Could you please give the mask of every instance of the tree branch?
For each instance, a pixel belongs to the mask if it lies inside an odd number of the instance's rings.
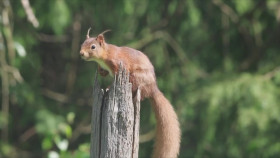
[[[4,67],[7,65],[6,58],[4,42],[2,34],[2,32],[0,32],[0,66],[3,67],[0,69],[2,81],[2,108],[1,110],[3,119],[4,119],[2,131],[1,135],[1,139],[2,141],[7,142],[8,140],[8,129],[9,119],[8,121],[9,113],[9,78],[8,74],[3,68]]]
[[[21,2],[25,11],[27,15],[28,20],[36,29],[39,25],[39,23],[37,19],[34,14],[29,2],[29,0],[21,0]]]

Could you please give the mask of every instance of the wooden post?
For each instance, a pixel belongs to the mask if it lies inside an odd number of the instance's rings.
[[[134,106],[133,101],[131,87],[131,83],[129,83],[129,75],[121,67],[118,75],[114,77],[114,82],[109,91],[105,92],[101,89],[97,77],[97,73],[95,79],[94,92],[94,99],[92,115],[91,132],[91,141],[90,158],[138,158],[139,138],[140,105],[140,91],[138,90],[136,95],[135,104]]]

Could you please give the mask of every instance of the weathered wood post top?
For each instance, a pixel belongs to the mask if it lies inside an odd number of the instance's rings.
[[[96,74],[93,95],[94,100],[92,109],[91,132],[91,141],[90,158],[138,158],[139,138],[140,105],[140,93],[138,90],[133,103],[131,84],[129,81],[129,74],[121,67],[117,76],[115,76],[114,81],[109,90],[105,91],[100,88],[98,81],[97,72]]]

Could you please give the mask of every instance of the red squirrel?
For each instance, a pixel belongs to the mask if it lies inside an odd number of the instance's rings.
[[[98,63],[98,72],[103,76],[107,76],[108,74],[113,77],[118,71],[120,62],[122,62],[124,67],[130,74],[129,79],[132,84],[132,91],[134,94],[139,87],[141,91],[141,101],[145,98],[149,98],[151,100],[155,114],[157,122],[156,134],[156,138],[155,145],[153,153],[153,158],[175,158],[179,155],[180,141],[180,129],[178,120],[175,112],[171,104],[165,97],[162,92],[158,88],[156,78],[153,65],[145,54],[140,51],[127,47],[119,47],[105,42],[104,32],[100,34],[96,37],[90,37],[89,34],[90,28],[87,33],[86,39],[81,47],[80,54],[83,59],[87,61],[94,61]]]

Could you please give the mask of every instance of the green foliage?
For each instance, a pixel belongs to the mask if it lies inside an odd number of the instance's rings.
[[[67,26],[69,26],[70,20],[70,12],[69,8],[65,2],[64,0],[56,0],[51,7],[52,9],[50,10],[49,17],[49,23],[56,34],[62,34]]]
[[[152,1],[145,0],[95,1],[63,0],[29,1],[35,16],[39,22],[39,28],[34,28],[27,19],[27,14],[20,1],[12,0],[0,1],[0,55],[1,97],[0,128],[1,137],[0,142],[0,157],[34,157],[89,158],[89,153],[91,106],[92,102],[91,98],[93,79],[96,69],[96,64],[79,60],[79,47],[85,38],[88,27],[92,27],[91,37],[107,29],[111,28],[112,32],[106,34],[106,41],[118,45],[126,45],[145,52],[154,65],[157,76],[158,86],[170,100],[177,112],[181,123],[182,139],[180,157],[195,158],[210,157],[233,158],[248,157],[277,158],[280,154],[279,132],[280,128],[280,93],[279,14],[279,2],[274,0],[237,0],[233,1],[221,0],[201,1],[191,0],[185,1],[181,0],[165,1],[156,0]],[[141,109],[141,129],[140,133],[145,134],[155,129],[155,120],[148,101],[143,101]],[[153,142],[151,141],[140,144],[139,157],[143,158],[151,156]],[[9,111],[4,111],[5,91],[8,84],[8,101]],[[110,79],[104,79],[104,88],[110,83]],[[9,23],[5,23],[5,14],[7,10]],[[8,133],[8,138],[4,138],[5,133]],[[14,49],[15,55],[11,56]]]

